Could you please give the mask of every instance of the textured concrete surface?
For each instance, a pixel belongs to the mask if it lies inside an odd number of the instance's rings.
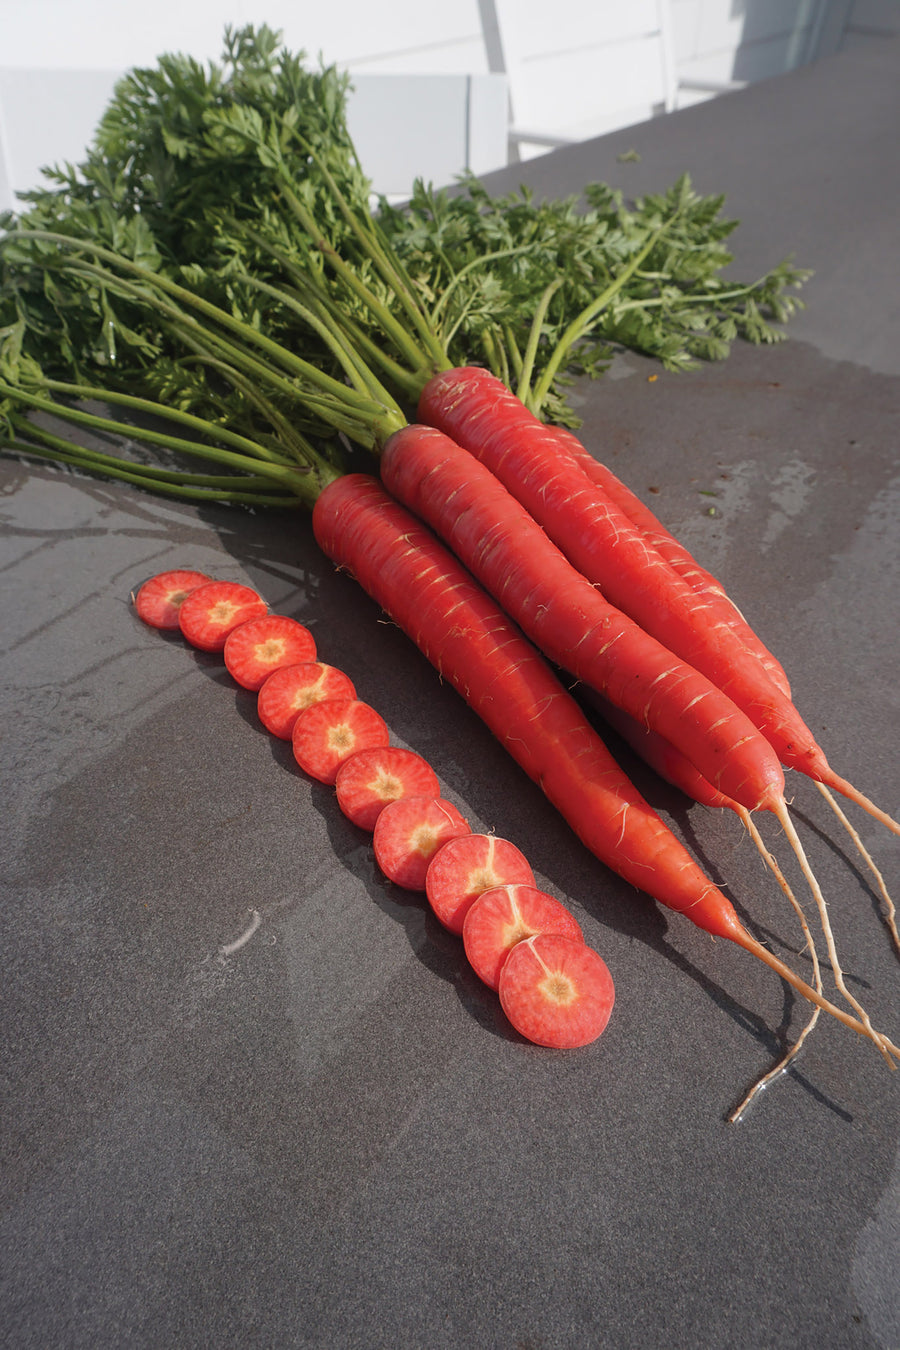
[[[767,1091],[736,1128],[723,1117],[805,1021],[805,1011],[768,970],[642,899],[602,869],[397,629],[316,551],[306,520],[172,506],[128,489],[0,460],[3,635],[2,1165],[0,1342],[11,1347],[502,1347],[515,1350],[597,1347],[895,1347],[900,1344],[898,1082],[871,1047],[823,1017],[795,1068]],[[685,168],[744,222],[733,242],[745,277],[790,252],[817,272],[786,346],[737,350],[727,363],[678,377],[624,356],[607,379],[582,390],[586,437],[724,581],[790,670],[798,703],[838,769],[897,813],[897,669],[900,618],[898,273],[900,62],[887,44],[510,171],[497,180],[564,194],[597,177],[637,192],[663,187]],[[522,1044],[420,901],[381,882],[367,837],[341,818],[330,790],[308,783],[256,724],[252,698],[234,689],[219,663],[140,626],[128,595],[149,574],[178,564],[253,583],[273,607],[310,623],[324,658],[345,668],[402,742],[426,755],[473,827],[493,829],[525,847],[542,884],[570,906],[614,972],[618,1002],[606,1035],[586,1051],[556,1054]],[[867,874],[819,793],[794,775],[789,782],[800,830],[829,901],[849,981],[883,1028],[899,1040],[898,969]],[[801,967],[796,922],[736,821],[710,816],[638,771],[639,783],[764,938]],[[896,892],[900,846],[883,828],[854,812],[854,821]],[[786,861],[779,831],[765,833]]]

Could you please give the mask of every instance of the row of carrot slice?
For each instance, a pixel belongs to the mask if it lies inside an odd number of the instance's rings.
[[[423,892],[441,925],[462,939],[467,958],[481,980],[498,993],[502,1009],[517,1032],[534,1043],[555,1048],[577,1048],[596,1040],[608,1024],[615,997],[613,981],[602,957],[585,943],[579,923],[557,899],[537,886],[532,869],[523,853],[509,840],[473,831],[460,811],[441,795],[436,771],[416,752],[390,744],[390,729],[377,711],[359,698],[347,673],[319,660],[312,632],[294,618],[270,613],[267,604],[253,588],[188,569],[174,569],[147,580],[133,597],[137,615],[151,627],[180,631],[191,645],[208,652],[221,652],[227,670],[241,687],[256,693],[259,719],[272,735],[291,742],[295,762],[310,777],[334,787],[339,808],[353,824],[372,833],[375,860],[388,881],[407,889]]]

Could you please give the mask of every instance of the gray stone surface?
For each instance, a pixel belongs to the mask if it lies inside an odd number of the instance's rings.
[[[771,973],[633,893],[592,859],[450,689],[362,594],[316,552],[306,519],[200,510],[7,459],[0,461],[3,632],[2,1067],[1,1343],[13,1347],[503,1347],[514,1350],[596,1347],[897,1347],[900,1322],[898,1083],[872,1048],[823,1018],[798,1063],[734,1128],[723,1118],[806,1015]],[[558,195],[597,177],[637,192],[663,187],[686,167],[702,191],[725,190],[743,276],[790,252],[817,271],[786,346],[736,349],[729,362],[677,377],[627,355],[606,380],[580,390],[587,438],[723,580],[791,671],[798,703],[835,764],[888,809],[897,812],[897,662],[900,615],[898,58],[888,43],[509,171],[496,180]],[[273,607],[310,623],[324,658],[346,669],[402,742],[426,755],[473,827],[493,829],[525,847],[542,884],[571,907],[615,974],[618,1002],[606,1035],[586,1051],[553,1054],[521,1043],[421,902],[381,882],[366,837],[342,820],[329,790],[308,783],[256,724],[252,697],[236,692],[219,663],[139,625],[127,597],[148,574],[186,564],[256,585]],[[789,782],[803,839],[829,898],[849,981],[897,1041],[899,972],[867,877],[819,793],[795,776]],[[636,770],[641,785],[762,934],[790,956],[797,925],[736,821],[710,816]],[[900,849],[885,829],[853,815],[895,891]]]

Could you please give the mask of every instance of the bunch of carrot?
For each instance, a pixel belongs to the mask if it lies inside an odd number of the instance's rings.
[[[228,121],[228,154],[239,152],[270,177],[287,217],[307,235],[307,251],[287,250],[246,228],[247,239],[266,254],[265,276],[244,271],[237,255],[226,269],[231,310],[209,299],[208,277],[173,280],[139,239],[127,256],[92,237],[32,225],[9,237],[14,267],[52,270],[56,282],[108,313],[112,297],[148,315],[148,330],[186,365],[202,364],[223,387],[212,422],[176,407],[184,438],[151,432],[167,448],[224,463],[229,475],[182,475],[84,449],[26,421],[20,409],[52,410],[55,398],[109,398],[141,414],[166,411],[135,395],[46,379],[27,357],[21,323],[7,333],[4,396],[12,447],[197,499],[312,506],[315,537],[334,563],[352,572],[479,714],[599,858],[646,893],[765,961],[815,1005],[869,1036],[889,1062],[899,1053],[846,988],[824,899],[803,852],[784,799],[784,764],[855,801],[896,833],[900,826],[832,769],[791,701],[788,679],[713,578],[695,564],[635,497],[572,438],[540,421],[542,391],[628,278],[636,274],[682,209],[659,223],[566,331],[535,391],[530,382],[554,283],[537,309],[526,349],[509,353],[517,393],[482,368],[454,368],[430,314],[375,221],[341,191],[316,144],[301,146],[327,207],[330,235],[288,170],[285,141],[241,108]],[[607,701],[628,737],[701,801],[734,809],[752,826],[753,811],[775,814],[799,858],[816,902],[838,988],[854,1012],[841,1009],[779,961],[749,933],[730,904],[634,790],[548,664],[548,659]],[[307,428],[330,429],[376,455],[381,481],[342,470],[310,443]],[[245,321],[264,294],[269,314],[288,311],[309,335],[302,360],[261,323]],[[63,414],[84,426],[114,431],[114,422],[68,407]],[[247,398],[252,416],[231,420],[231,393]],[[403,410],[413,403],[418,421],[410,426]]]
[[[366,476],[344,475],[310,450],[301,469],[260,447],[256,469],[261,478],[313,507],[313,531],[328,557],[352,572],[480,714],[598,857],[642,890],[767,962],[814,1004],[869,1035],[888,1060],[897,1052],[845,986],[823,896],[805,858],[785,804],[782,759],[853,797],[896,830],[894,822],[832,771],[791,705],[785,675],[748,631],[717,585],[686,564],[679,569],[657,546],[659,531],[633,522],[585,471],[585,454],[547,427],[493,376],[477,368],[453,369],[423,348],[403,380],[407,393],[417,389],[419,425],[408,425],[400,405],[367,365],[348,317],[323,303],[317,323],[344,370],[346,384],[319,374],[252,329],[240,335],[290,371],[289,381],[275,365],[241,358],[257,378],[261,405],[268,387],[377,454],[383,484],[415,513],[422,513],[495,599],[486,617],[482,591],[464,622],[445,572],[435,581],[425,563],[432,536],[418,536],[408,515],[393,519],[394,498],[382,503],[383,489]],[[777,814],[803,866],[817,903],[838,987],[856,1015],[845,1013],[784,966],[745,929],[732,907],[658,821],[648,821],[644,806],[595,736],[586,748],[556,685],[536,699],[532,660],[505,635],[506,610],[551,659],[676,751],[708,789],[747,814],[763,808]],[[168,305],[191,311],[195,345],[205,324],[221,360],[239,358],[232,336],[242,325],[198,294],[120,260],[117,264]],[[182,439],[169,444],[248,470],[247,437],[238,452]],[[69,460],[101,472],[117,471],[95,451],[80,461],[73,446]],[[138,482],[160,489],[152,470],[127,469]],[[97,416],[68,409],[65,415],[97,425]],[[217,481],[188,486],[189,493],[218,489]],[[88,245],[107,269],[111,255]],[[199,419],[179,415],[195,434]],[[80,245],[59,238],[61,253]],[[603,593],[615,584],[616,605]],[[37,408],[41,396],[23,394]]]
[[[849,1024],[865,1029],[888,1059],[898,1053],[890,1041],[872,1028],[866,1012],[845,985],[824,899],[806,860],[784,799],[784,780],[779,755],[769,739],[723,690],[617,609],[567,559],[518,500],[464,449],[437,428],[418,425],[396,432],[386,443],[380,463],[383,484],[444,539],[473,575],[553,661],[595,689],[631,720],[677,752],[698,783],[694,794],[748,813],[762,809],[774,812],[790,837],[816,899],[838,988],[858,1015]],[[529,703],[522,704],[522,674],[530,667],[518,648],[515,668],[509,668],[510,638],[490,646],[487,667],[478,645],[483,630],[457,600],[445,601],[446,572],[439,583],[420,562],[428,536],[395,520],[375,480],[350,474],[324,489],[313,511],[314,532],[325,553],[352,573],[467,699],[542,788],[589,847],[622,876],[714,934],[731,939],[775,968],[817,1006],[837,1011],[819,992],[801,983],[745,929],[730,903],[687,857],[672,835],[649,820],[625,775],[611,762],[602,767],[598,744],[591,764],[584,749],[564,757],[573,700],[546,697],[536,720],[518,716],[523,707],[534,709],[532,676],[525,674]],[[466,399],[493,380],[482,371],[436,376],[425,392],[453,387],[444,409],[459,439],[466,439]],[[471,422],[481,437],[503,440],[502,389],[492,387],[492,398],[476,404]],[[669,578],[678,576],[666,564],[653,562],[647,541],[637,540],[664,611]],[[788,698],[765,672],[769,702],[783,707],[780,725],[800,722]],[[587,489],[586,475],[573,463],[556,495],[563,501]],[[527,479],[529,458],[514,424],[497,462],[522,454]],[[537,497],[553,499],[553,481],[531,463]],[[391,524],[377,540],[369,504],[376,501]],[[820,752],[797,761],[825,773]],[[747,645],[748,657],[765,673],[764,659]],[[555,724],[550,712],[565,707],[562,724]],[[601,804],[595,787],[601,780],[607,790]],[[432,421],[440,420],[433,401],[427,407]],[[491,624],[506,618],[492,606]],[[534,420],[544,442],[552,434]],[[710,634],[721,624],[712,613]]]

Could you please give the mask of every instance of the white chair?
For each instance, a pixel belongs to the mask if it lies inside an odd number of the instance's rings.
[[[489,70],[507,75],[510,94],[510,159],[520,158],[523,147],[542,148],[578,141],[674,109],[676,97],[676,78],[668,0],[556,0],[549,8],[544,0],[478,0]]]
[[[501,167],[507,162],[507,125],[508,83],[505,75],[499,73],[466,75],[352,75],[353,89],[348,102],[348,126],[363,167],[376,192],[391,198],[408,196],[416,176],[437,186],[449,185],[467,169],[478,175]]]

